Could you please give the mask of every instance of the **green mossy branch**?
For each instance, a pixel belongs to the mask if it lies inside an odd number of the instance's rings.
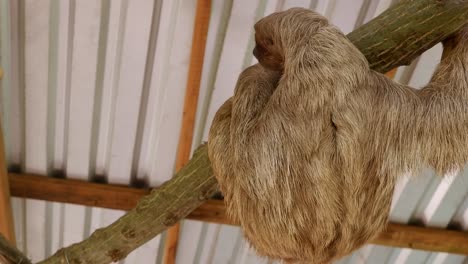
[[[398,66],[407,65],[422,53],[435,45],[457,31],[468,22],[468,1],[440,0],[425,0],[411,1],[408,0],[400,2],[377,17],[349,34],[347,36],[360,51],[366,56],[372,69],[384,73]]]

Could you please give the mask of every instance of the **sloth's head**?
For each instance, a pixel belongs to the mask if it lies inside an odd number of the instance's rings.
[[[369,68],[367,61],[364,56],[349,40],[338,28],[328,22],[326,18],[315,12],[304,8],[293,8],[286,11],[274,13],[262,19],[255,24],[255,35],[256,45],[254,51],[255,56],[263,67],[283,73],[291,71],[294,73],[300,70],[309,70],[314,69],[319,65],[322,70],[328,67],[328,70],[349,72],[346,75],[348,83],[353,83],[359,81],[356,79],[365,78],[361,75]],[[355,74],[349,74],[350,69]]]
[[[303,45],[307,45],[308,40],[322,28],[329,25],[327,19],[317,13],[307,9],[301,8],[292,8],[286,11],[274,13],[258,21],[255,25],[255,37],[256,45],[253,52],[254,56],[257,58],[261,65],[269,69],[280,71],[284,70],[285,53],[289,49]]]

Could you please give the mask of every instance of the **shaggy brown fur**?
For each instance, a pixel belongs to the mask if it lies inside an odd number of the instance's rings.
[[[250,67],[241,74],[233,97],[220,108],[213,122],[209,137],[209,154],[214,171],[224,194],[229,215],[240,223],[246,237],[261,255],[293,262],[326,263],[348,254],[373,238],[386,226],[392,194],[396,179],[406,172],[415,172],[423,166],[430,165],[441,173],[460,168],[468,160],[468,71],[468,30],[464,30],[453,40],[445,45],[444,57],[429,85],[420,91],[398,84],[371,70],[365,58],[342,33],[322,16],[306,9],[293,9],[273,14],[261,20],[255,25],[257,46],[254,52],[261,64]]]

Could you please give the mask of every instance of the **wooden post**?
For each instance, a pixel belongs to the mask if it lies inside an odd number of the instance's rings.
[[[7,167],[5,157],[4,141],[2,129],[0,124],[0,233],[13,244],[15,244],[15,238],[12,213],[10,197],[9,184],[7,171]],[[0,67],[0,80],[3,76],[3,71]]]
[[[187,83],[182,121],[182,125],[180,133],[179,141],[176,164],[176,171],[182,169],[190,159],[191,150],[193,139],[193,134],[195,123],[195,119],[199,94],[203,65],[206,43],[210,17],[211,4],[211,0],[198,0],[194,25],[190,63]],[[164,254],[164,264],[174,264],[176,256],[179,235],[180,231],[180,223],[176,223],[175,225],[168,229],[167,236],[165,243]]]

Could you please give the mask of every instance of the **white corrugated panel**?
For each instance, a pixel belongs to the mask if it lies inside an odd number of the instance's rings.
[[[91,1],[63,0],[0,0],[0,62],[6,73],[1,83],[1,108],[9,169],[42,174],[59,175],[85,180],[105,180],[111,183],[157,186],[173,176],[189,62],[196,2],[191,0],[95,0]],[[279,0],[229,1],[213,0],[193,147],[206,140],[209,127],[216,110],[233,92],[235,82],[242,69],[256,62],[251,51],[254,45],[253,24],[260,18],[273,12],[298,6],[314,9],[326,16],[346,33],[365,23],[385,10],[395,1],[389,0]],[[119,211],[14,198],[13,205],[18,246],[34,261],[42,259],[62,247],[81,240],[100,227],[108,225],[125,212]],[[390,220],[401,223],[419,222],[429,226],[444,227],[451,225],[467,230],[468,225],[468,173],[464,170],[442,179],[428,169],[416,178],[403,177],[395,191]],[[244,239],[238,227],[210,224],[194,221],[183,221],[176,263],[269,263],[266,259],[257,256]],[[462,263],[466,256],[367,245],[339,263]],[[396,80],[419,87],[426,84],[440,59],[441,49],[440,44],[424,54],[411,65],[398,70]],[[162,241],[159,236],[131,254],[122,263],[161,263]]]

